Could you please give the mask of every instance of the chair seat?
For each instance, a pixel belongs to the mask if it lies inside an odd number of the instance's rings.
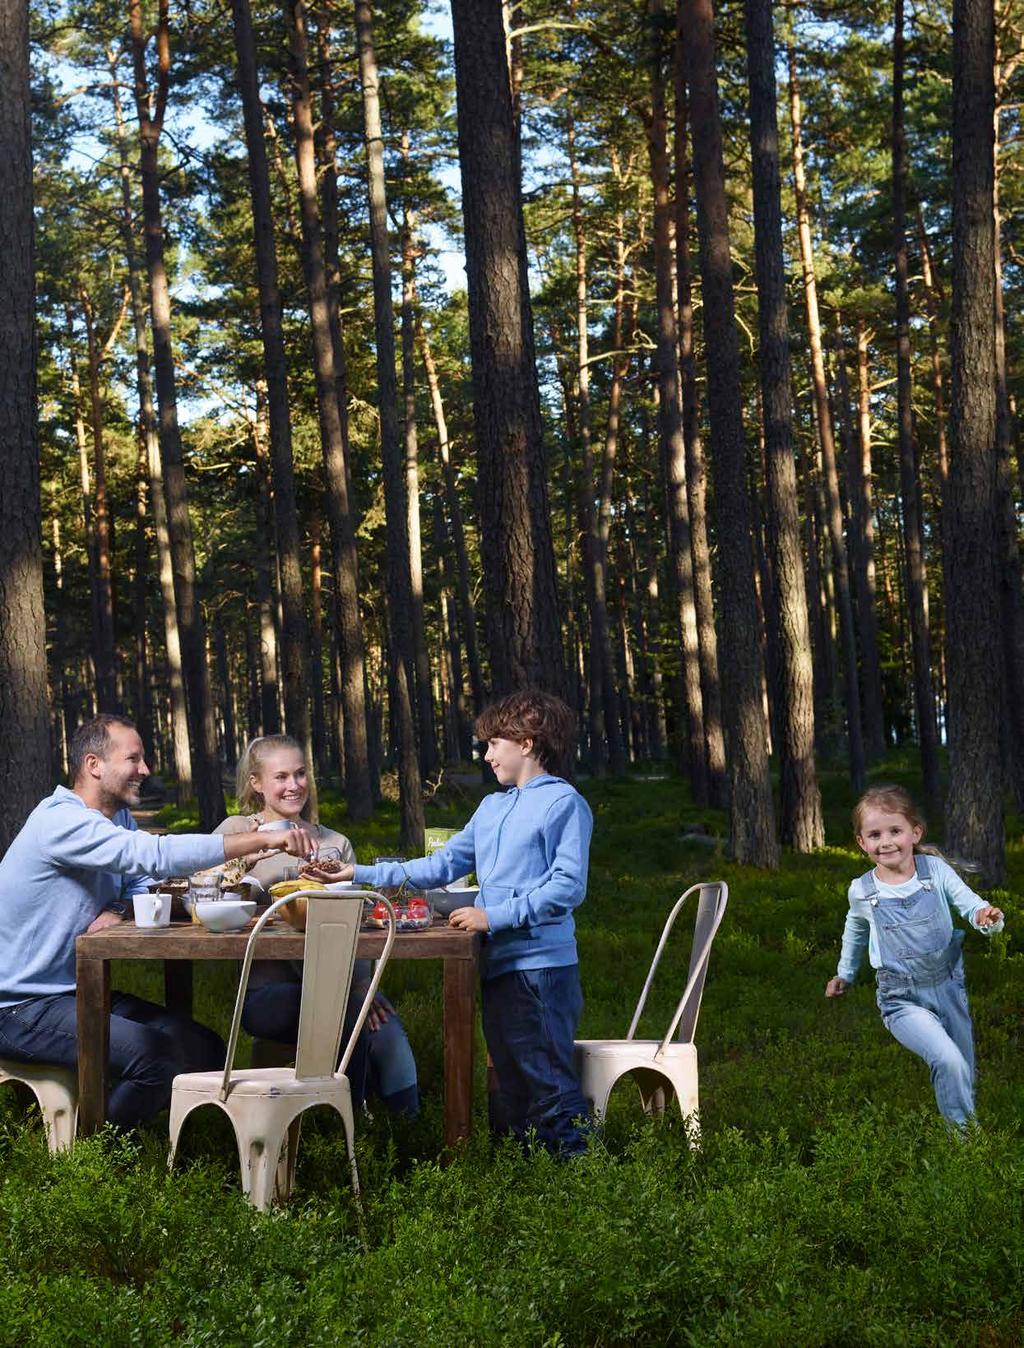
[[[237,1070],[232,1073],[229,1098],[264,1098],[285,1097],[310,1100],[320,1098],[330,1099],[350,1093],[348,1077],[335,1075],[296,1080],[293,1067],[271,1068],[253,1068]],[[223,1072],[196,1072],[176,1075],[173,1082],[173,1091],[212,1097],[219,1095],[223,1081]]]
[[[636,1085],[646,1113],[660,1115],[673,1095],[684,1118],[696,1118],[698,1106],[698,1066],[696,1049],[693,1043],[669,1043],[661,1057],[657,1056],[661,1040],[580,1040],[575,1043],[576,1064],[582,1092],[591,1104],[596,1118],[600,1121],[606,1113],[609,1097],[616,1083],[624,1076],[631,1076]]]
[[[50,1064],[0,1059],[0,1083],[7,1081],[18,1082],[30,1088],[37,1101],[43,1118],[50,1150],[55,1152],[72,1147],[77,1124],[78,1106],[78,1087],[77,1074],[74,1070]]]
[[[662,1040],[576,1040],[577,1051],[583,1050],[590,1057],[620,1061],[633,1058],[641,1065],[659,1065],[652,1062]],[[674,1043],[668,1045],[661,1061],[678,1062],[685,1060],[696,1062],[696,1046],[692,1043]]]

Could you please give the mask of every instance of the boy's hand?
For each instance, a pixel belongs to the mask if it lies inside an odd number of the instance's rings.
[[[825,994],[826,998],[834,998],[842,995],[849,985],[847,981],[837,976],[831,979],[826,985]]]
[[[490,930],[488,918],[485,909],[471,907],[465,907],[454,910],[449,917],[449,926],[470,932],[486,933]]]
[[[993,906],[983,906],[975,911],[974,920],[977,927],[987,927],[996,924],[1002,920],[1004,915],[1002,911],[998,908]]]

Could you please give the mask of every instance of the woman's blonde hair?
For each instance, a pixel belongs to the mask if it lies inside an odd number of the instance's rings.
[[[259,813],[264,807],[264,796],[254,788],[250,779],[254,776],[260,776],[267,759],[275,752],[286,749],[297,751],[302,757],[305,765],[306,758],[303,746],[293,737],[281,733],[254,738],[245,748],[238,763],[236,779],[236,794],[240,813]],[[308,798],[301,813],[306,818],[309,803]]]

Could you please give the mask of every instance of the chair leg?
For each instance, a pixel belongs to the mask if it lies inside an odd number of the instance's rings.
[[[264,1129],[259,1132],[238,1132],[239,1153],[242,1158],[241,1177],[243,1191],[248,1200],[260,1211],[267,1211],[273,1204],[279,1159],[286,1134],[276,1130]]]
[[[53,1081],[37,1081],[29,1083],[37,1099],[46,1130],[49,1149],[54,1154],[73,1145],[77,1122],[77,1100],[63,1084]]]
[[[279,1156],[275,1181],[275,1202],[285,1203],[290,1199],[294,1184],[301,1127],[301,1114],[289,1126],[284,1145]]]
[[[184,1095],[179,1092],[174,1091],[172,1086],[172,1093],[169,1112],[169,1139],[168,1168],[173,1169],[181,1131],[186,1118],[194,1106]]]

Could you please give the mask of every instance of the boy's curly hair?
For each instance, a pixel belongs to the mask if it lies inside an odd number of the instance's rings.
[[[538,690],[528,689],[502,697],[483,709],[475,723],[475,734],[480,739],[503,738],[521,742],[527,739],[533,740],[533,752],[544,769],[556,773],[564,773],[569,767],[575,734],[575,717],[569,706],[557,696]]]

